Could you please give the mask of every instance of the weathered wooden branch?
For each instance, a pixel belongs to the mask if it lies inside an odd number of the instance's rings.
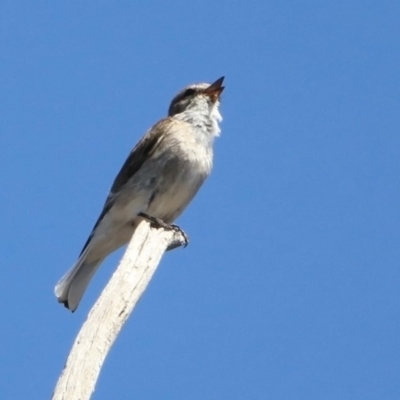
[[[58,381],[52,399],[56,400],[89,400],[93,392],[103,363],[110,349],[122,328],[150,281],[165,251],[185,244],[185,237],[178,231],[153,228],[148,221],[143,220],[136,230],[118,267],[107,285],[91,310],[76,339],[67,360],[66,364]]]

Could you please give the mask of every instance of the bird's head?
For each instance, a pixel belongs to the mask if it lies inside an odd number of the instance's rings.
[[[213,83],[211,85],[207,83],[193,84],[188,86],[179,92],[172,100],[168,111],[168,115],[171,116],[181,113],[188,110],[204,109],[205,107],[209,110],[210,114],[219,106],[219,102],[220,96],[225,87],[222,84],[225,77],[221,77]]]

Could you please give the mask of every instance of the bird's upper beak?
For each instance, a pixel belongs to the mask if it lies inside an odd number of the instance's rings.
[[[224,78],[225,77],[221,77],[209,86],[208,88],[204,89],[204,93],[208,95],[212,100],[214,103],[218,100],[220,95],[224,89],[224,85],[223,87],[222,85]]]

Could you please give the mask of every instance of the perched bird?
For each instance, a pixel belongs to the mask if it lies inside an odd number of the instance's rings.
[[[190,85],[182,90],[173,98],[168,111],[168,116],[157,123],[148,131],[131,152],[114,181],[102,211],[77,261],[55,286],[55,294],[59,302],[72,311],[76,309],[92,277],[100,265],[107,256],[130,241],[136,227],[142,219],[139,214],[144,213],[152,217],[157,218],[168,224],[172,223],[182,212],[193,198],[211,171],[213,160],[213,142],[220,132],[219,123],[222,119],[219,109],[220,95],[224,88],[223,84],[223,76],[212,84],[203,83]]]

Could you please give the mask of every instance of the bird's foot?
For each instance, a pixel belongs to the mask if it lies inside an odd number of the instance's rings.
[[[159,228],[163,228],[167,230],[172,230],[181,234],[184,240],[183,245],[184,249],[188,244],[189,242],[189,238],[187,235],[178,225],[174,224],[169,224],[165,223],[162,219],[148,215],[148,214],[141,212],[137,214],[139,216],[146,219],[151,222],[151,226]],[[178,243],[174,244],[174,242],[167,250],[171,250],[183,244]]]

